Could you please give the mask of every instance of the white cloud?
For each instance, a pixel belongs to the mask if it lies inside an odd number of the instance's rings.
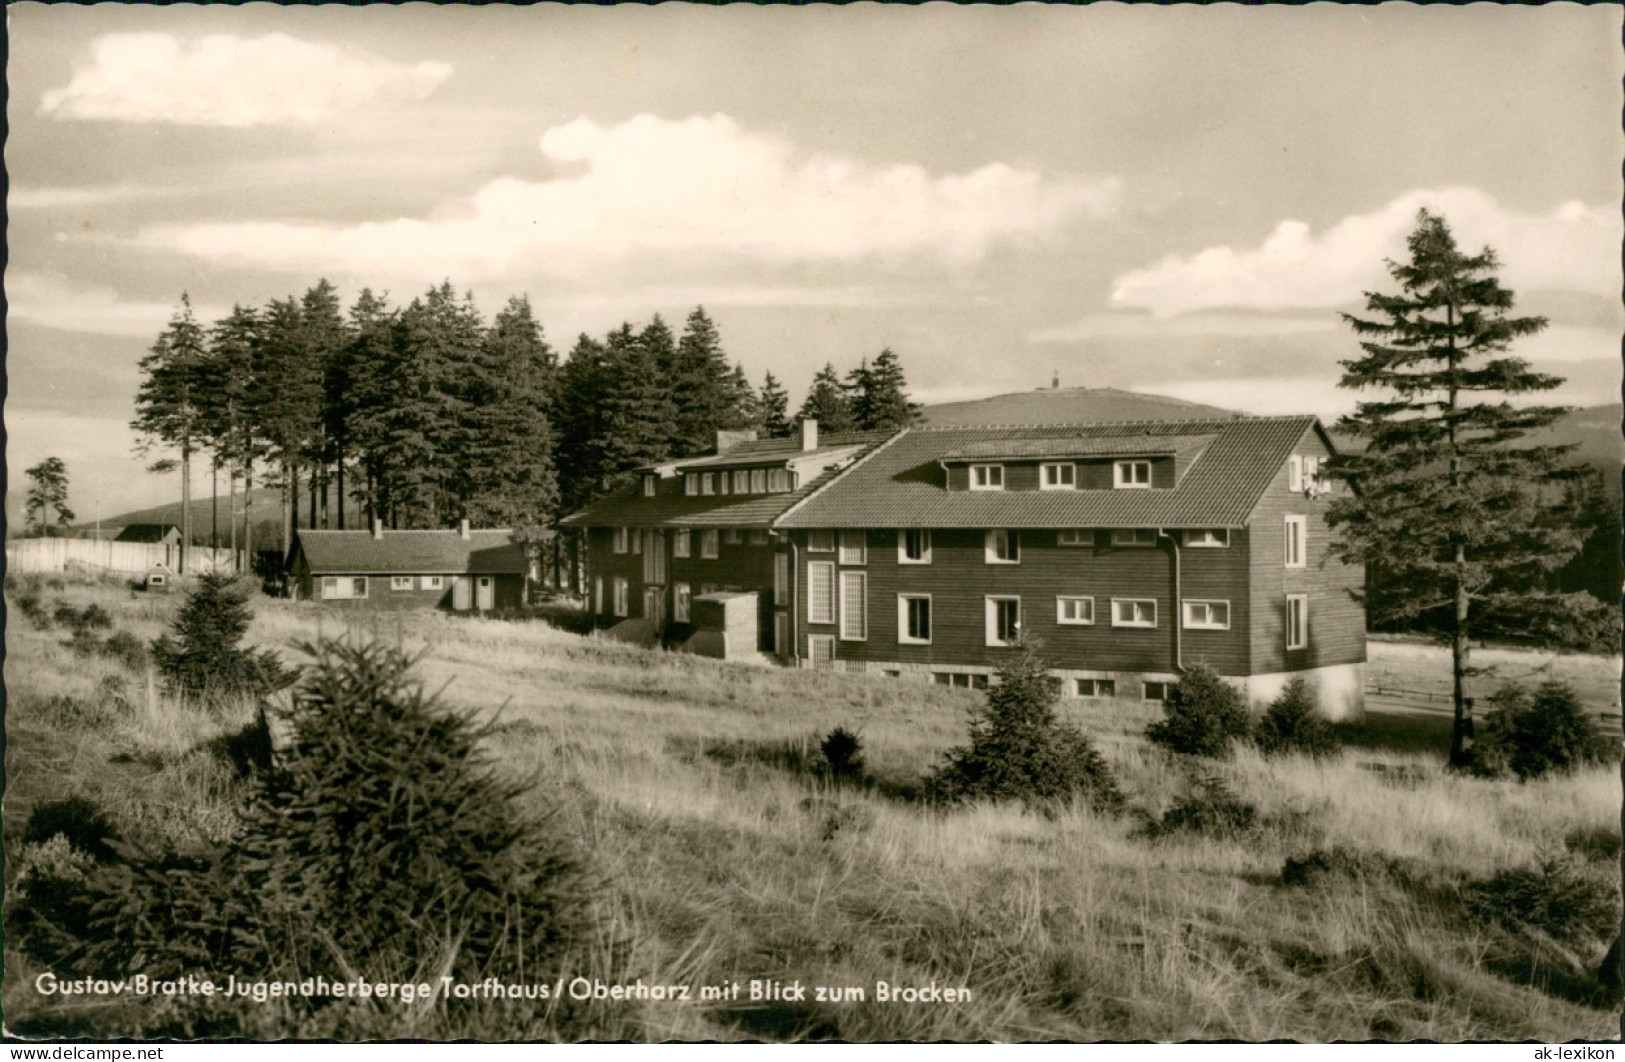
[[[6,192],[6,205],[10,210],[27,209],[41,209],[88,206],[138,198],[150,194],[137,186],[121,185],[93,188],[63,187],[59,188],[12,185]]]
[[[58,276],[11,269],[4,276],[9,315],[12,319],[55,330],[152,339],[162,330],[179,307],[173,302],[148,302],[125,300],[114,289],[98,286],[79,287]],[[193,311],[198,320],[205,323],[227,316],[230,309],[193,304]]]
[[[430,216],[338,226],[273,221],[209,223],[148,228],[137,242],[210,260],[294,272],[398,278],[417,283],[452,276],[465,283],[531,270],[569,281],[587,274],[621,274],[642,263],[689,270],[706,265],[790,262],[848,262],[867,257],[931,256],[954,263],[975,260],[1000,241],[1042,239],[1069,221],[1113,208],[1117,181],[1054,177],[996,162],[964,174],[932,175],[916,164],[872,165],[845,157],[800,155],[785,138],[743,130],[726,114],[673,121],[645,115],[607,127],[584,118],[550,129],[541,137],[541,153],[566,172],[541,182],[501,178]]]
[[[1215,336],[1285,336],[1334,331],[1342,325],[1341,319],[1329,312],[1314,316],[1211,312],[1193,313],[1164,318],[1141,312],[1109,312],[1088,315],[1062,326],[1033,332],[1026,338],[1033,343],[1063,343],[1102,339],[1181,338]]]
[[[39,113],[52,118],[149,122],[235,127],[318,123],[336,114],[382,101],[423,99],[449,77],[453,69],[443,62],[425,61],[408,66],[351,47],[303,40],[280,33],[251,38],[217,33],[185,41],[164,32],[104,34],[91,43],[90,63],[78,67],[67,85],[44,92]]]
[[[1502,264],[1498,275],[1514,292],[1546,289],[1594,292],[1617,298],[1620,285],[1619,251],[1623,235],[1619,209],[1570,202],[1545,215],[1529,215],[1501,206],[1488,195],[1471,187],[1407,192],[1375,212],[1346,217],[1317,236],[1304,221],[1284,220],[1256,247],[1213,246],[1189,255],[1171,255],[1151,266],[1117,277],[1111,299],[1114,306],[1148,309],[1161,316],[1212,308],[1297,309],[1339,306],[1359,302],[1365,290],[1390,290],[1394,283],[1385,270],[1384,259],[1405,259],[1405,237],[1414,229],[1417,211],[1424,207],[1446,218],[1461,249],[1473,254],[1486,244],[1494,247]]]

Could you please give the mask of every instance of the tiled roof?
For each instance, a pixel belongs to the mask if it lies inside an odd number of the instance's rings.
[[[807,528],[874,527],[1080,527],[1241,526],[1304,433],[1317,423],[1309,416],[1192,421],[991,428],[931,428],[908,430],[869,454],[775,521],[776,526]],[[1152,439],[1165,439],[1180,452],[1192,438],[1208,438],[1175,488],[1148,490],[1008,491],[947,491],[940,463],[947,454],[964,454],[968,448],[1045,445],[1063,434],[1077,440],[1132,440],[1137,447]]]
[[[800,438],[777,438],[741,443],[722,454],[694,458],[667,463],[681,471],[721,467],[781,465],[787,461],[825,458],[839,460],[845,452],[869,446],[890,437],[891,432],[831,434],[820,439],[818,448],[808,451],[800,450]]]
[[[1212,440],[1213,434],[1183,435],[1177,436],[1138,434],[1114,438],[1103,438],[1086,435],[1076,430],[1069,434],[1047,435],[1041,438],[1000,440],[972,443],[944,454],[941,460],[948,462],[1002,458],[1022,459],[1132,455],[1157,455],[1176,454],[1183,450],[1199,450]]]
[[[371,531],[335,531],[309,530],[297,532],[297,548],[302,550],[312,573],[482,574],[523,574],[529,570],[523,548],[513,541],[511,530],[472,530],[468,539],[463,539],[457,530],[383,531],[381,539],[375,539]]]
[[[836,477],[838,471],[830,468],[793,492],[738,495],[689,496],[669,489],[652,498],[643,496],[639,485],[625,488],[562,520],[564,526],[597,526],[722,528],[731,527],[766,528],[782,512]]]

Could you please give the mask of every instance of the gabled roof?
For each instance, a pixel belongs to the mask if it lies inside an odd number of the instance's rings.
[[[162,542],[172,532],[177,535],[181,533],[176,525],[165,523],[139,523],[127,525],[120,529],[115,540],[119,542],[150,543]]]
[[[700,528],[767,528],[778,515],[836,477],[840,470],[832,468],[824,471],[793,492],[738,495],[688,496],[677,490],[665,490],[653,498],[644,496],[638,486],[625,488],[560,521],[563,526],[612,526]]]
[[[788,462],[808,460],[840,460],[851,455],[847,452],[864,448],[890,437],[891,432],[873,432],[829,435],[821,439],[815,450],[801,450],[799,438],[775,438],[741,443],[720,454],[669,462],[665,467],[675,467],[678,472],[697,471],[726,467],[759,467],[782,466]]]
[[[369,531],[302,530],[296,533],[296,551],[301,551],[312,574],[523,574],[529,571],[524,549],[513,541],[511,530],[472,530],[465,540],[457,530],[385,530],[378,539]]]
[[[879,527],[1240,527],[1307,431],[1320,428],[1312,415],[1218,420],[992,428],[909,429],[869,454],[775,520],[775,526],[802,528]],[[1002,450],[1014,453],[1051,447],[1062,437],[1070,445],[1157,445],[1192,456],[1175,488],[1147,490],[947,491],[941,466],[947,455]]]

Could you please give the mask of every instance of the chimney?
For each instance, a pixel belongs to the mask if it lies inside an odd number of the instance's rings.
[[[806,453],[817,449],[819,444],[818,431],[818,421],[814,418],[806,418],[801,421],[801,450]]]
[[[382,519],[373,519],[372,538],[376,541],[382,541],[384,527]]]
[[[733,431],[719,429],[716,433],[715,454],[721,455],[733,450],[743,443],[754,441],[757,437],[756,430],[743,430]]]
[[[459,533],[462,540],[469,540],[471,536],[470,522],[467,518],[463,518],[460,522],[460,528]]]

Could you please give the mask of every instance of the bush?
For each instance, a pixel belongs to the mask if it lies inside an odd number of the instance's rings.
[[[116,661],[132,671],[144,671],[148,665],[149,655],[145,643],[134,635],[127,631],[118,631],[108,636],[99,646],[100,654]]]
[[[1534,866],[1508,869],[1484,880],[1469,883],[1464,891],[1469,911],[1485,922],[1499,923],[1513,929],[1534,928],[1559,941],[1572,943],[1607,940],[1619,927],[1617,885],[1606,884],[1579,871],[1569,859],[1553,858]]]
[[[830,776],[838,780],[859,780],[863,777],[865,768],[861,739],[857,734],[838,726],[821,741],[820,748],[825,760],[825,768]]]
[[[73,632],[76,637],[82,632],[109,630],[114,626],[111,615],[97,603],[91,603],[82,610],[75,609],[72,605],[66,602],[59,602],[54,609],[54,618],[57,623]]]
[[[1258,721],[1253,740],[1266,755],[1297,752],[1313,756],[1329,756],[1337,747],[1335,732],[1331,724],[1317,713],[1315,699],[1306,681],[1299,676],[1290,680]]]
[[[1191,666],[1173,688],[1164,704],[1165,719],[1150,724],[1145,731],[1148,739],[1177,753],[1220,758],[1229,756],[1233,740],[1247,737],[1251,729],[1249,716],[1241,693],[1205,664]]]
[[[288,677],[273,652],[253,651],[239,648],[253,616],[248,600],[252,592],[251,582],[223,573],[207,573],[200,576],[172,624],[172,635],[162,636],[152,644],[152,656],[169,692],[187,696],[220,697],[263,694],[286,684]]]
[[[998,672],[983,707],[974,711],[969,727],[969,744],[951,749],[945,761],[927,781],[927,789],[937,800],[1014,799],[1030,804],[1055,802],[1082,797],[1098,810],[1116,810],[1123,800],[1108,764],[1082,732],[1057,718],[1055,710],[1061,683],[1048,672],[1033,643],[1023,640]]]
[[[489,732],[467,714],[444,710],[407,676],[411,661],[397,649],[328,642],[305,649],[315,657],[285,712],[292,739],[251,783],[237,838],[227,847],[141,856],[103,876],[91,962],[102,971],[139,967],[160,974],[204,967],[345,977],[347,967],[392,980],[431,978],[526,980],[556,958],[584,921],[590,891],[565,844],[518,804],[527,787],[497,778],[479,744]]]
[[[25,844],[42,844],[60,835],[76,849],[104,863],[117,857],[108,843],[119,840],[119,831],[101,808],[87,798],[75,796],[61,800],[42,803],[31,812],[25,827],[23,839]]]
[[[1251,829],[1258,820],[1257,809],[1238,795],[1222,777],[1209,771],[1200,771],[1191,778],[1187,794],[1176,801],[1148,831],[1153,837],[1185,832],[1218,838],[1233,838]]]
[[[1603,758],[1614,744],[1600,737],[1572,686],[1550,679],[1533,690],[1513,682],[1501,687],[1491,698],[1492,707],[1479,728],[1474,750],[1474,766],[1478,772],[1494,776],[1510,771],[1523,782],[1553,772],[1561,773]]]

